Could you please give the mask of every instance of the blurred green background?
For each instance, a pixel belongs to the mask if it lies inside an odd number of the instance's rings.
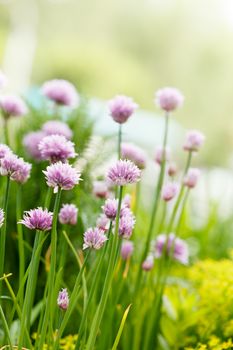
[[[182,90],[186,98],[184,108],[177,113],[177,119],[186,127],[198,128],[207,134],[207,142],[201,158],[209,165],[228,165],[233,147],[233,120],[233,0],[40,0],[0,0],[0,63],[11,82],[11,89],[23,92],[29,84],[37,85],[49,78],[60,77],[69,79],[76,84],[80,92],[89,97],[98,97],[106,100],[118,93],[127,94],[134,97],[143,109],[154,110],[153,96],[155,90],[166,85],[175,86]]]

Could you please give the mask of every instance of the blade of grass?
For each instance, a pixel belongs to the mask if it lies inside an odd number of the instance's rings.
[[[123,331],[126,320],[129,312],[132,305],[133,304],[130,304],[125,311],[122,318],[118,332],[113,345],[112,350],[117,350],[118,345]]]

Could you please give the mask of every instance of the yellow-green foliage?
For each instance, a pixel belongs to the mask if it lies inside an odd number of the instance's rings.
[[[225,259],[219,261],[215,261],[208,259],[197,263],[185,272],[189,285],[185,285],[178,280],[177,283],[169,284],[166,290],[166,294],[164,300],[164,316],[161,322],[161,327],[163,334],[172,348],[191,350],[192,349],[214,349],[216,350],[233,348],[232,338],[233,340],[233,261]]]

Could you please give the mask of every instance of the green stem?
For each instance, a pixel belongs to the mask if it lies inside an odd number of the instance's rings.
[[[8,175],[7,180],[5,194],[3,206],[4,216],[4,221],[3,225],[1,229],[0,246],[0,277],[2,277],[4,272],[5,252],[6,239],[7,219],[8,204],[9,200],[10,182],[10,178]],[[0,297],[2,293],[2,281],[0,281]]]
[[[51,260],[50,269],[48,277],[48,295],[45,312],[41,333],[38,346],[38,349],[42,349],[47,334],[47,330],[49,322],[49,319],[52,312],[51,308],[53,300],[52,301],[54,283],[55,281],[56,265],[56,261],[57,239],[57,222],[59,206],[61,195],[61,189],[59,188],[58,192],[56,195],[54,206],[53,215],[53,219],[51,237]]]
[[[8,280],[7,275],[4,275],[5,278],[4,279],[5,282],[11,297],[14,304],[15,309],[16,309],[19,320],[21,320],[21,317],[22,315],[20,307],[17,301],[17,298]],[[32,346],[30,336],[27,331],[28,330],[25,330],[27,339],[27,341],[30,345],[30,349],[32,349]],[[11,325],[11,322],[8,321],[8,324]]]
[[[148,232],[147,234],[145,247],[140,261],[136,283],[136,291],[139,289],[142,272],[142,267],[141,269],[142,264],[146,257],[148,253],[152,236],[153,232],[154,224],[158,207],[159,203],[160,196],[163,183],[165,174],[165,169],[166,161],[165,157],[166,153],[166,148],[168,135],[169,115],[170,114],[166,113],[165,118],[165,127],[163,143],[163,154],[162,161],[160,169],[160,172],[157,185],[155,189],[154,203],[153,204],[151,217]]]
[[[167,232],[167,236],[162,252],[161,260],[161,264],[159,265],[159,269],[158,274],[162,279],[162,281],[157,281],[157,283],[160,287],[159,293],[157,293],[155,303],[155,310],[153,318],[153,322],[151,323],[152,327],[151,331],[149,333],[147,338],[149,349],[153,338],[156,345],[158,339],[157,339],[159,324],[161,313],[162,302],[162,298],[166,284],[168,274],[170,270],[170,265],[173,253],[174,245],[175,241],[170,248],[170,251],[167,258],[167,251],[169,235],[173,227],[177,212],[182,202],[183,196],[185,191],[185,187],[183,183],[184,178],[190,166],[192,157],[192,152],[189,152],[187,160],[182,179],[182,183],[181,188],[172,213],[170,221],[168,225]],[[180,225],[180,221],[182,217],[184,208],[186,202],[187,196],[185,196],[182,207],[180,216],[180,220],[178,220],[178,225]],[[164,271],[164,269],[167,265],[167,271]],[[145,347],[147,349],[147,343]]]
[[[18,224],[17,225],[18,237],[18,241],[19,261],[19,285],[23,279],[25,272],[25,258],[24,245],[23,230],[23,226]],[[22,202],[22,187],[23,186],[19,185],[17,190],[16,209],[16,215],[17,223],[20,219],[22,214],[22,208],[21,210]],[[19,300],[21,308],[23,307],[24,289],[25,288],[23,288],[20,293]]]
[[[113,239],[113,243],[111,247],[109,264],[105,280],[101,297],[100,301],[93,320],[90,329],[91,329],[90,333],[85,350],[93,350],[97,335],[98,330],[101,322],[106,305],[110,289],[114,271],[115,267],[115,263],[116,253],[118,246],[118,240],[120,213],[122,198],[123,187],[121,185],[120,188],[118,202],[118,207],[116,219],[114,235]]]
[[[184,199],[182,205],[180,217],[177,223],[176,232],[176,238],[179,234],[179,232],[183,216],[184,212],[184,211],[186,204],[189,194],[189,189],[188,187],[184,196]]]
[[[98,287],[99,278],[104,259],[107,249],[107,244],[106,244],[103,249],[100,255],[97,266],[95,270],[95,273],[93,277],[91,286],[87,302],[86,307],[84,310],[79,328],[78,335],[78,339],[75,348],[75,350],[79,350],[83,333],[84,328],[86,321],[89,309],[90,304],[95,291]],[[111,220],[110,225],[108,232],[108,237],[111,233],[112,227],[112,222]]]
[[[186,175],[191,163],[192,156],[192,152],[189,152],[185,168],[182,180],[182,183],[180,191],[178,196],[174,207],[172,213],[170,220],[168,225],[167,232],[170,233],[173,227],[174,222],[177,214],[178,209],[180,205],[181,200],[182,200],[185,189],[185,186],[183,182],[185,175]]]
[[[42,246],[41,242],[43,241],[44,236],[44,232],[40,231],[36,231],[36,234],[33,249],[29,270],[27,284],[26,289],[23,306],[21,321],[19,340],[18,344],[19,350],[21,350],[25,340],[24,336],[26,329],[30,335],[30,323],[31,313],[33,302],[34,296],[34,292],[38,276],[38,271],[39,267],[40,257]],[[40,249],[38,249],[39,247],[40,245]]]
[[[137,181],[136,188],[136,194],[135,205],[134,212],[136,219],[137,217],[139,207],[140,199],[141,185],[141,181],[139,181],[138,183]]]
[[[118,159],[121,159],[121,151],[122,135],[122,126],[123,125],[119,124],[118,135]]]
[[[66,239],[67,237],[69,240],[68,236],[65,231],[61,232],[63,233],[60,237],[59,245],[60,255],[58,259],[59,259],[58,272],[61,269],[63,269],[63,272],[65,266],[67,253],[68,245]]]
[[[72,293],[70,297],[70,301],[68,309],[66,311],[60,326],[55,343],[53,347],[53,350],[57,350],[59,345],[60,339],[70,318],[71,315],[77,303],[77,297],[79,292],[82,275],[88,259],[89,253],[90,255],[90,250],[89,250],[86,256],[78,275],[76,279],[75,285],[73,289]]]
[[[6,116],[4,116],[4,123],[3,121],[4,132],[5,144],[9,146],[9,140],[8,125],[8,117]]]
[[[13,346],[11,340],[10,333],[7,323],[3,310],[1,304],[0,306],[0,316],[2,320],[3,327],[5,331],[5,333],[7,337],[9,344],[10,350],[13,350]]]
[[[44,207],[48,209],[49,211],[52,195],[52,188],[50,187],[48,187],[45,199]]]
[[[167,206],[167,205],[166,201],[164,201],[162,210],[162,214],[160,224],[158,230],[159,233],[162,232],[163,228],[164,228],[164,224],[166,220]]]

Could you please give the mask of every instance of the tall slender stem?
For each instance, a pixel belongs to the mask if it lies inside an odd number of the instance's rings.
[[[122,135],[122,126],[123,125],[119,124],[118,135],[118,159],[122,158],[121,157],[121,151]]]
[[[46,306],[45,313],[43,321],[41,333],[38,346],[38,349],[42,349],[46,337],[48,325],[49,323],[49,319],[52,312],[50,309],[52,305],[53,290],[55,279],[56,265],[56,261],[57,239],[57,222],[59,206],[61,195],[61,189],[59,188],[58,192],[56,195],[54,206],[53,215],[53,219],[51,237],[51,260],[50,269],[48,277],[48,296]]]
[[[78,335],[78,340],[75,347],[75,350],[79,350],[80,348],[81,340],[85,324],[88,313],[89,307],[96,288],[97,288],[100,274],[104,259],[107,249],[107,244],[106,244],[99,258],[99,259],[92,282],[88,298],[86,307],[84,310],[79,328]],[[112,227],[112,222],[111,220],[108,232],[108,237],[111,233]]]
[[[185,176],[186,175],[191,163],[192,156],[192,152],[189,152],[186,164],[185,169],[183,174],[182,183],[179,194],[174,207],[172,213],[168,226],[167,230],[168,234],[172,229],[176,216],[178,209],[180,205],[181,200],[182,200],[185,189],[185,184],[184,186],[183,180]]]
[[[90,329],[91,329],[90,333],[85,350],[93,350],[97,335],[98,330],[102,319],[110,289],[116,262],[116,254],[118,247],[118,238],[119,240],[118,233],[119,229],[120,211],[122,199],[123,188],[124,187],[120,186],[118,202],[118,207],[114,232],[113,243],[111,247],[109,264],[105,280],[101,297],[100,301],[93,320]]]
[[[7,221],[7,215],[9,198],[10,184],[10,177],[8,176],[7,178],[5,194],[3,206],[4,214],[4,221],[3,225],[1,229],[0,240],[0,277],[4,276],[3,275],[4,270],[5,254],[6,237]],[[2,293],[2,282],[0,279],[0,297]]]
[[[0,306],[0,316],[2,320],[3,327],[5,331],[5,333],[7,337],[9,344],[9,346],[10,350],[13,350],[13,346],[11,340],[10,331],[8,327],[8,326],[3,310],[1,304]]]
[[[161,313],[162,299],[163,294],[167,279],[168,274],[170,269],[170,264],[173,253],[174,245],[175,242],[173,242],[172,246],[169,248],[170,250],[168,257],[168,261],[166,261],[167,257],[166,254],[168,245],[168,241],[169,237],[168,235],[171,231],[173,227],[176,216],[184,195],[185,190],[185,186],[183,182],[185,176],[190,166],[192,157],[192,152],[189,152],[187,160],[182,179],[182,183],[180,191],[174,207],[172,213],[171,218],[168,225],[167,231],[167,236],[162,252],[161,259],[161,263],[159,267],[159,271],[158,272],[159,276],[162,276],[162,282],[158,281],[159,287],[160,287],[159,292],[156,296],[155,303],[155,307],[153,316],[153,322],[151,322],[151,326],[147,333],[148,334],[147,341],[149,347],[153,338],[154,340],[154,345],[158,341],[157,336],[160,318]],[[188,196],[187,192],[183,201],[180,215],[180,219],[178,221],[177,228],[179,228],[180,223],[183,213],[185,204]],[[163,271],[165,267],[167,267],[167,271]]]
[[[25,256],[24,245],[23,230],[23,226],[17,224],[18,240],[19,261],[19,285],[23,279],[25,271]],[[22,212],[22,207],[21,209],[22,203],[22,187],[19,183],[17,191],[16,208],[16,218],[17,222],[20,220]],[[21,307],[23,306],[24,288],[22,288],[22,289],[19,296],[19,302]]]
[[[147,255],[149,250],[150,242],[152,237],[155,219],[159,203],[160,196],[165,174],[166,157],[166,148],[168,135],[169,115],[170,114],[166,113],[165,118],[165,127],[163,143],[163,155],[160,170],[159,176],[156,188],[155,189],[154,201],[152,209],[151,217],[147,235],[146,240],[145,247],[140,261],[136,283],[136,291],[139,287],[139,285],[142,273],[142,269],[141,266]]]
[[[8,118],[7,116],[3,116],[4,120],[3,121],[4,134],[5,144],[9,146],[9,141],[8,126]]]
[[[57,350],[58,348],[60,339],[63,333],[71,315],[74,309],[77,302],[77,298],[80,287],[80,284],[83,272],[87,262],[90,251],[87,252],[89,253],[87,253],[84,261],[78,275],[76,279],[75,285],[72,292],[70,299],[70,303],[68,308],[61,323],[54,346],[53,345],[53,350]]]
[[[138,183],[137,181],[136,188],[136,196],[135,203],[134,214],[137,219],[137,215],[139,207],[140,199],[141,185],[141,181],[139,181]]]
[[[32,305],[33,305],[34,294],[38,272],[40,260],[40,256],[42,247],[42,243],[44,236],[44,232],[40,231],[36,231],[36,234],[34,242],[32,255],[30,264],[26,289],[24,300],[21,320],[20,327],[20,332],[18,346],[20,350],[24,344],[24,338],[26,329],[30,335],[30,322]]]

